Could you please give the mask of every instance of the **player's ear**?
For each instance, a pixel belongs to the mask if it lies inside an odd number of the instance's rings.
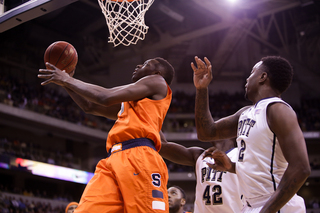
[[[262,72],[259,80],[261,82],[265,82],[267,80],[268,76],[267,72]]]
[[[162,72],[159,70],[155,70],[154,73],[155,74],[161,75],[162,77]]]
[[[181,204],[183,207],[186,203],[186,201],[183,197],[181,200]]]

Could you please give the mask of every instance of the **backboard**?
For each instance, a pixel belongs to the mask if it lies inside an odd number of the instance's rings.
[[[5,3],[3,0],[0,0],[0,13],[2,8],[3,11],[4,9],[4,13],[0,14],[0,33],[1,33],[14,27],[28,21],[49,13],[55,10],[77,1],[79,0],[30,0],[7,11],[5,11],[5,6],[4,8]],[[4,4],[1,4],[1,2],[4,3]]]

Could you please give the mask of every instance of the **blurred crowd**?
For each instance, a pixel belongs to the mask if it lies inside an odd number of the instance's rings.
[[[30,202],[27,200],[23,200],[22,198],[18,199],[15,199],[15,197],[5,196],[0,199],[0,213],[64,213],[65,211],[65,207],[63,206],[52,207],[50,202],[36,202],[32,201]]]
[[[319,198],[315,198],[315,197],[312,199],[307,203],[306,204],[307,209],[320,209],[320,203]]]
[[[70,168],[81,169],[81,159],[74,157],[72,153],[68,152],[63,152],[59,150],[54,150],[56,151],[45,149],[39,144],[27,142],[20,140],[16,138],[14,140],[10,140],[4,137],[0,137],[0,162],[3,162],[11,156],[15,156],[14,157],[37,161],[54,165],[64,166]]]
[[[0,213],[64,213],[66,205],[60,203],[67,203],[73,200],[70,195],[59,196],[57,195],[53,196],[47,195],[46,191],[40,191],[39,189],[35,190],[36,189],[31,190],[23,189],[6,185],[5,186],[1,184],[0,187]],[[51,205],[56,201],[62,201],[64,202],[54,203],[57,205]],[[21,195],[19,196],[13,196],[15,195]]]
[[[49,87],[45,87],[38,85],[31,85],[27,83],[23,80],[19,79],[6,75],[0,74],[0,102],[11,106],[32,111],[35,112],[77,124],[93,128],[97,128],[108,131],[112,125],[113,125],[114,121],[99,117],[86,114],[78,107],[70,97],[58,92],[57,90],[52,89]]]

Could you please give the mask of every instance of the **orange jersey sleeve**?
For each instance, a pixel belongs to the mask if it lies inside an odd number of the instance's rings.
[[[154,141],[156,149],[159,151],[161,147],[161,142],[159,133],[162,127],[163,122],[171,103],[172,97],[172,92],[169,86],[167,86],[167,93],[166,97],[160,100],[153,100],[146,98],[136,101],[123,102],[121,108],[120,112],[118,114],[118,118],[110,131],[108,135],[106,147],[108,151],[114,144],[118,143],[132,139],[139,138],[148,138]]]

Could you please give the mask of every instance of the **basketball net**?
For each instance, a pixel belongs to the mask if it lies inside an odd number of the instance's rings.
[[[106,21],[109,31],[109,43],[113,43],[115,47],[121,44],[128,46],[131,44],[136,44],[139,39],[144,40],[144,39],[149,27],[145,25],[144,17],[146,12],[155,0],[98,0],[99,4],[106,19]]]

